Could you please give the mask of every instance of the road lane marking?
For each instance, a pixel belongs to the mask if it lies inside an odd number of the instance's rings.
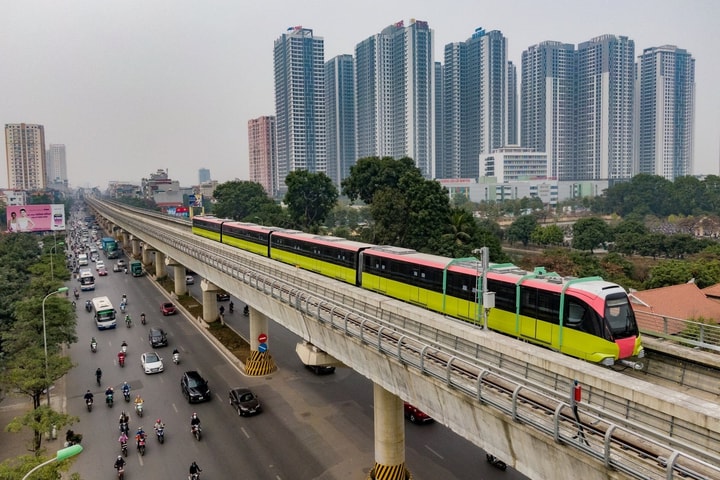
[[[138,452],[137,454],[139,461],[139,463],[141,467],[144,466],[143,460],[143,456]]]
[[[246,430],[245,427],[241,427],[241,431],[243,432],[246,437],[246,438],[250,439],[251,438],[249,434]]]
[[[439,458],[443,460],[444,460],[444,457],[437,452],[433,450],[433,449],[426,445],[425,444],[425,448],[435,455]]]
[[[176,414],[179,413],[178,409],[174,403],[171,404],[171,405]]]

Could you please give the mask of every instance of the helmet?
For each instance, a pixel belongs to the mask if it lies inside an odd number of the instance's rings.
[[[119,454],[117,458],[119,459],[117,460],[120,460],[122,459],[122,456],[120,455]]]
[[[162,419],[157,419],[156,423],[162,423],[161,420]]]
[[[194,412],[192,415],[193,418],[196,418],[197,417],[197,413]]]

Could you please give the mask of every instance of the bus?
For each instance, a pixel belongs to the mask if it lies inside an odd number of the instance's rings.
[[[99,330],[116,328],[116,312],[112,304],[107,296],[97,297],[92,299],[93,313],[94,319]]]
[[[85,266],[89,265],[88,257],[87,254],[79,254],[78,257],[78,265],[81,266]]]
[[[94,277],[90,269],[81,269],[79,273],[79,279],[82,292],[83,291],[95,290],[95,282]]]

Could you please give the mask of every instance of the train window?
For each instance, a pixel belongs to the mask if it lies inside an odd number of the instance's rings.
[[[516,312],[516,287],[514,284],[502,282],[498,280],[488,279],[487,283],[488,291],[495,292],[495,308],[511,312]]]
[[[559,324],[560,294],[553,292],[538,290],[537,293],[537,309],[536,318],[554,324]]]
[[[577,299],[567,298],[567,302],[565,310],[565,326],[572,329],[584,332],[597,336],[601,336],[602,331],[599,318],[591,308],[585,303]]]
[[[637,335],[638,332],[633,310],[632,309],[625,294],[609,295],[606,299],[605,316],[613,335],[624,338],[630,335]]]

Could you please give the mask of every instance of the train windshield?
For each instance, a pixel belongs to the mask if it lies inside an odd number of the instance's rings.
[[[606,297],[605,316],[612,333],[615,338],[626,338],[632,336],[636,336],[638,333],[637,325],[633,310],[626,295],[621,294],[617,296],[610,296]]]

